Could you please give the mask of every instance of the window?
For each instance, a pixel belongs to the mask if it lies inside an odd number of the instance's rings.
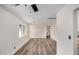
[[[20,24],[19,27],[19,37],[22,37],[25,33],[25,26],[22,24]]]

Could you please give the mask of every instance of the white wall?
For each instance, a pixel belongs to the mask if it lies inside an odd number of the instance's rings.
[[[51,38],[56,41],[57,41],[56,34],[56,24],[54,24],[53,26],[52,24],[50,31],[51,29]]]
[[[27,35],[28,37],[28,33],[25,37],[27,38],[25,39],[19,39],[19,35],[18,37],[19,33],[19,24],[22,23],[26,25],[27,25],[26,27],[28,28],[28,25],[29,24],[27,24],[21,20],[17,17],[15,16],[11,13],[6,10],[4,10],[4,9],[0,7],[0,54],[13,54],[25,43],[28,39]],[[14,49],[14,47],[15,45],[16,49]],[[28,31],[28,29],[26,30]]]
[[[77,25],[77,29],[79,32],[79,9],[77,12],[77,22],[78,20]]]
[[[46,38],[46,28],[47,27],[43,26],[44,27],[35,25],[30,25],[30,38]]]
[[[75,54],[75,47],[74,44],[75,46],[74,32],[74,25],[73,14],[74,8],[75,10],[78,6],[79,8],[79,5],[66,5],[65,7],[58,12],[57,17],[57,54],[68,54],[66,55],[71,54]],[[68,39],[68,35],[71,35],[71,40]]]

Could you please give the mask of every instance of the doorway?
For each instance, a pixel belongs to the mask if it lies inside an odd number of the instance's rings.
[[[79,55],[79,8],[77,8],[76,10],[75,8],[73,15],[74,15],[73,18],[74,16],[73,21],[73,25],[74,25],[73,27],[74,31],[73,29],[74,33],[73,32],[74,36],[74,53],[75,55]]]

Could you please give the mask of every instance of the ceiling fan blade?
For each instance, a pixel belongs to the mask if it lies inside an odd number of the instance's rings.
[[[18,6],[22,4],[12,4],[15,6]],[[27,4],[23,4],[26,8],[27,6]]]
[[[19,6],[21,4],[14,4],[15,6]]]
[[[37,13],[38,9],[36,4],[32,4],[31,6],[33,9],[35,13],[36,11]]]

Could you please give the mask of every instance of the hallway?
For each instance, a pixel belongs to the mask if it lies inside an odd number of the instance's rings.
[[[17,55],[55,55],[56,53],[56,41],[52,40],[52,39],[38,38],[33,38],[31,39],[20,49],[14,54]]]
[[[32,5],[24,4],[1,4],[0,7],[0,28],[1,26],[0,31],[0,55],[74,55],[79,54],[79,53],[76,53],[79,51],[79,47],[77,50],[77,37],[79,34],[79,25],[78,27],[79,23],[79,5],[73,5],[75,4],[70,5],[64,4],[30,4]],[[78,24],[77,22],[78,20]]]

